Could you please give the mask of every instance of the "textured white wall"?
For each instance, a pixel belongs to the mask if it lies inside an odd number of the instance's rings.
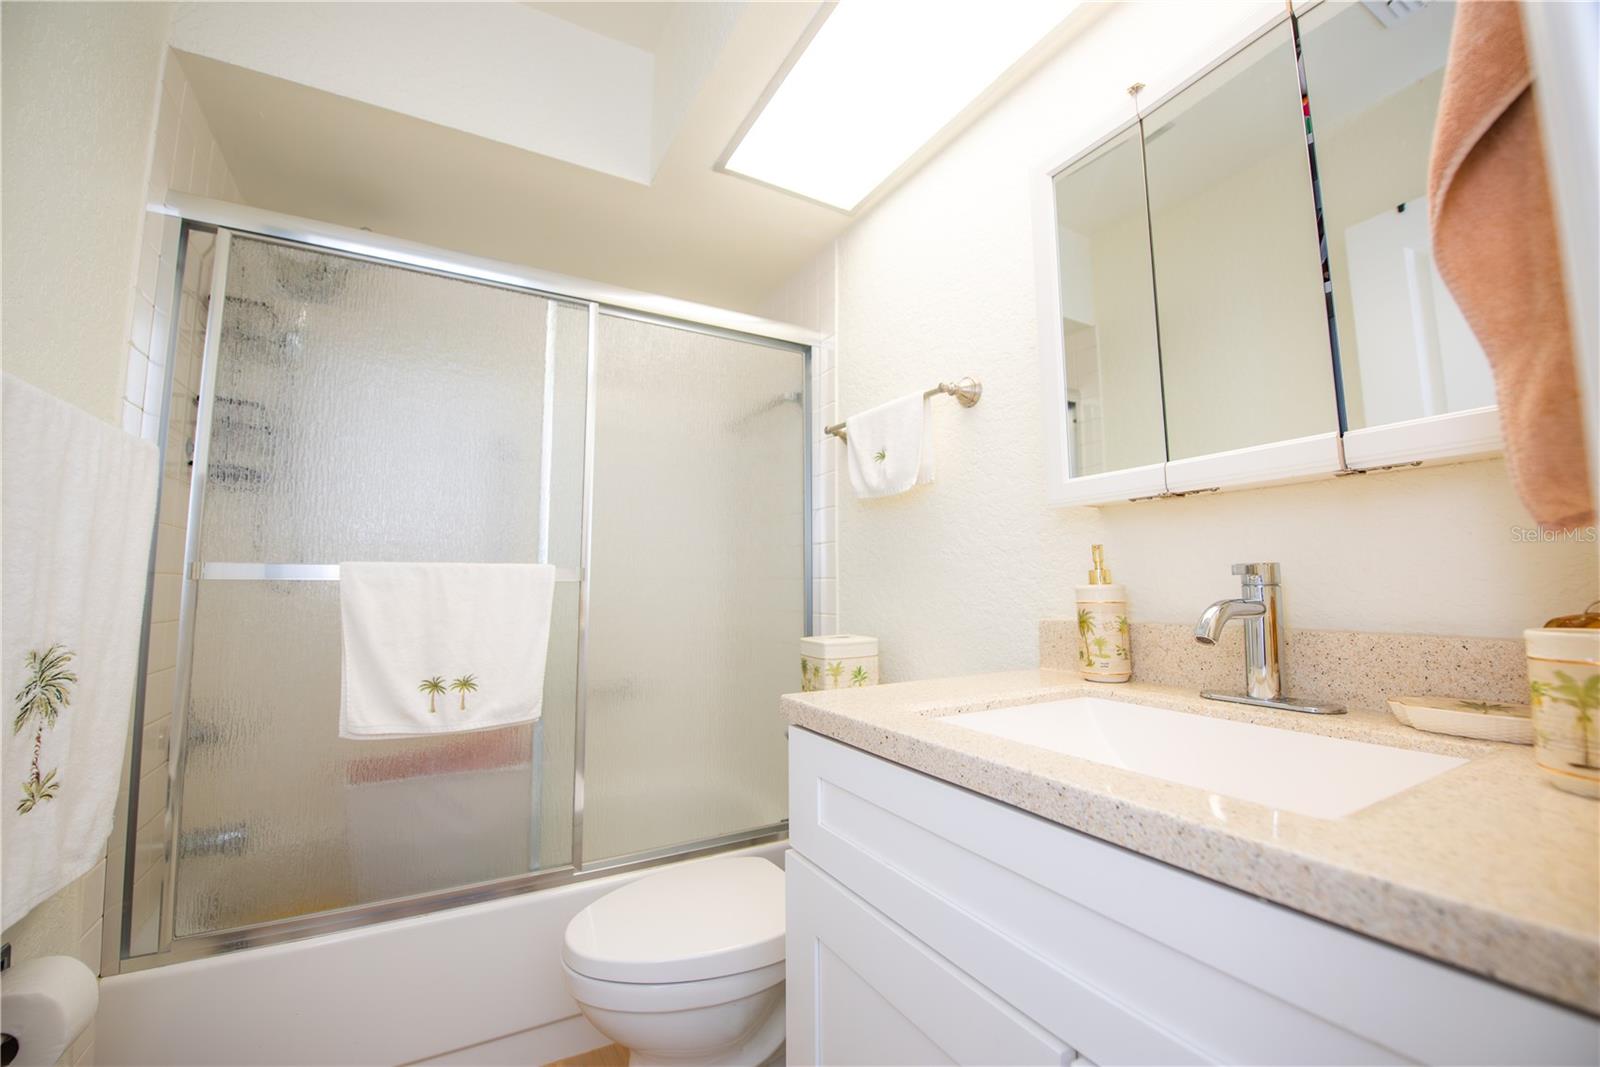
[[[838,264],[838,386],[841,412],[847,414],[938,380],[970,374],[984,379],[984,402],[971,410],[935,403],[938,482],[898,498],[862,503],[841,487],[838,511],[840,628],[881,636],[886,679],[934,676],[1033,664],[1038,618],[1069,613],[1093,542],[1103,541],[1116,578],[1128,584],[1135,617],[1147,621],[1190,622],[1210,600],[1237,592],[1228,564],[1251,558],[1283,562],[1291,626],[1508,636],[1597,596],[1595,545],[1524,543],[1515,530],[1530,525],[1498,461],[1325,480],[1292,486],[1104,508],[1051,509],[1045,505],[1029,185],[1051,154],[1104,132],[1127,108],[1121,89],[1137,77],[1155,95],[1241,36],[1260,6],[1139,4],[1120,6],[999,104],[841,237]]]
[[[5,4],[0,9],[0,36],[3,40],[3,195],[6,215],[0,265],[6,283],[2,318],[5,369],[106,420],[119,421],[130,309],[129,288],[140,246],[140,216],[169,10],[165,4]]]

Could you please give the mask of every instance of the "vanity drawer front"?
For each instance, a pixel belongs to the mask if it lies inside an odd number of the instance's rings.
[[[787,927],[787,1048],[789,1064],[864,1065],[959,1063],[966,1064],[1062,1065],[1074,1058],[1071,1050],[792,851],[786,859]]]
[[[1574,1013],[1240,893],[808,732],[791,731],[790,830],[795,850],[1085,1057],[1096,1062],[1366,1063],[1379,1062],[1494,1063],[1576,1062],[1591,1059],[1597,1029]]]

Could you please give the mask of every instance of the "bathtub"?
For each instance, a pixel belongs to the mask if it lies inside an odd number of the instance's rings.
[[[564,928],[576,913],[599,896],[662,867],[653,867],[302,940],[256,948],[110,977],[101,982],[95,1056],[101,1065],[245,1065],[544,1064],[609,1043],[581,1015],[566,991],[559,962]],[[785,840],[718,854],[764,856],[782,865]]]

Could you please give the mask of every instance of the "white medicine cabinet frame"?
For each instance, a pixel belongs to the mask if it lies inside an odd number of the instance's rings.
[[[1353,362],[1356,324],[1350,311],[1344,235],[1339,235],[1332,261],[1336,329],[1341,351],[1336,359],[1333,336],[1314,337],[1304,330],[1298,348],[1308,369],[1313,351],[1328,369],[1327,410],[1308,413],[1301,433],[1291,428],[1282,438],[1200,453],[1171,446],[1170,408],[1175,386],[1170,366],[1159,374],[1164,456],[1141,456],[1142,463],[1107,464],[1086,441],[1084,390],[1070,368],[1084,357],[1068,355],[1073,284],[1089,285],[1084,272],[1063,270],[1063,234],[1056,180],[1130,136],[1142,149],[1169,132],[1160,115],[1206,93],[1183,94],[1216,70],[1248,51],[1280,46],[1285,52],[1281,65],[1274,57],[1269,78],[1281,82],[1286,109],[1298,109],[1300,93],[1287,12],[1275,14],[1157,100],[1141,94],[1138,111],[1086,144],[1083,138],[1046,158],[1030,184],[1034,220],[1042,417],[1045,436],[1047,499],[1052,505],[1098,505],[1189,493],[1251,487],[1386,468],[1488,457],[1501,451],[1497,408],[1492,403],[1450,411],[1424,406],[1425,415],[1365,423],[1347,416],[1360,368],[1339,369],[1340,358]],[[1430,264],[1424,239],[1422,269],[1398,280],[1399,327],[1409,334],[1398,345],[1421,361],[1430,342],[1414,328],[1420,308],[1431,324],[1438,296],[1425,291]],[[1220,401],[1203,409],[1221,425],[1241,425],[1279,402],[1271,389],[1220,389]],[[1313,123],[1321,113],[1337,121],[1348,117],[1331,106],[1335,93],[1361,77],[1362,71],[1334,72],[1307,59],[1305,68]],[[1297,229],[1292,239],[1308,258],[1303,270],[1316,272],[1309,285],[1320,287],[1322,265],[1316,238],[1317,217],[1308,157],[1303,153],[1297,180],[1309,239]],[[1343,17],[1350,32],[1367,32],[1351,20],[1373,17],[1357,2],[1319,0],[1294,5],[1304,44],[1307,30]],[[1151,208],[1146,202],[1145,233],[1151,255],[1149,284],[1158,322],[1165,287],[1155,283],[1163,265],[1159,222],[1152,237]],[[1142,157],[1139,171],[1148,198],[1159,176],[1154,162],[1146,175]],[[1418,250],[1404,247],[1389,258],[1413,264]],[[1325,88],[1325,110],[1318,113],[1318,72]],[[1320,181],[1328,185],[1328,167],[1319,153]],[[1394,206],[1396,211],[1426,209],[1425,202]],[[1157,347],[1157,364],[1171,359],[1173,353]],[[1301,285],[1296,300],[1311,296]],[[1246,253],[1217,247],[1222,255]],[[1372,332],[1371,312],[1362,327]],[[1380,283],[1365,279],[1369,292]],[[1385,233],[1400,227],[1378,226]]]

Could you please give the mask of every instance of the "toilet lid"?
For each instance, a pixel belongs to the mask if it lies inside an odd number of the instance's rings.
[[[573,971],[596,979],[643,983],[685,982],[725,976],[777,963],[784,959],[785,908],[783,870],[760,857],[728,857],[683,863],[641,878],[590,903],[567,926],[562,957]]]

